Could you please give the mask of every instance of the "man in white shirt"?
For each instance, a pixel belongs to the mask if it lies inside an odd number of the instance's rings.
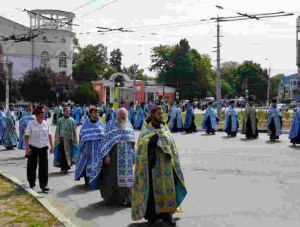
[[[53,152],[53,144],[52,137],[49,126],[44,119],[45,117],[45,107],[39,107],[33,112],[36,116],[36,120],[29,122],[26,128],[25,135],[25,154],[28,159],[27,166],[27,179],[30,185],[30,188],[34,189],[35,186],[36,176],[37,163],[39,163],[39,171],[38,175],[39,179],[39,185],[43,192],[48,192],[49,188],[47,187],[48,181],[48,158],[47,154],[49,143],[50,145],[50,154],[54,153]]]

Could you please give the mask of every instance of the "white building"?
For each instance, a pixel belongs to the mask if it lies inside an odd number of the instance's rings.
[[[300,101],[300,17],[297,18],[296,37],[296,44],[297,56],[296,63],[298,70],[299,71],[295,74],[289,75],[284,77],[279,87],[278,94],[278,98],[281,99],[293,99],[299,101]]]
[[[30,22],[30,28],[0,16],[0,62],[13,62],[13,76],[19,78],[23,76],[27,71],[40,66],[46,66],[51,68],[55,72],[68,75],[67,76],[72,75],[73,43],[74,35],[72,27],[72,22],[75,17],[75,14],[68,12],[57,10],[33,10],[28,13]],[[17,42],[22,38],[28,40],[26,41]],[[37,36],[32,39],[28,38],[33,36]]]

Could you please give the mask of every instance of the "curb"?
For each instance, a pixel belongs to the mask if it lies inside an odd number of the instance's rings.
[[[268,131],[266,130],[258,130],[259,133],[268,133]],[[289,131],[287,130],[282,130],[282,134],[289,134]],[[203,129],[197,129],[197,131],[201,132],[205,132],[207,130]],[[222,129],[217,129],[216,132],[224,132],[224,130]],[[239,128],[238,132],[241,133],[241,131]]]
[[[0,170],[0,175],[1,175],[6,179],[11,182],[17,185],[28,193],[32,196],[50,213],[61,222],[64,226],[69,227],[75,227],[75,225],[63,215],[42,195],[38,194],[38,193],[27,186],[18,179],[12,176],[5,173]]]

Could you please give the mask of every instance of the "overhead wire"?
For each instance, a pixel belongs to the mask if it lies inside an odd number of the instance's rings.
[[[119,0],[114,0],[110,2],[91,11],[86,13],[83,15],[78,18],[83,18],[102,9],[103,9],[117,2]]]

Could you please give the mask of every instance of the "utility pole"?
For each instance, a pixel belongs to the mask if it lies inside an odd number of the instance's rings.
[[[13,65],[12,61],[11,63],[7,63],[6,61],[6,67],[7,69],[5,73],[6,75],[6,82],[5,89],[6,93],[5,98],[5,106],[7,110],[9,107],[9,80],[12,75],[12,69]]]
[[[220,68],[220,60],[221,62],[220,55],[220,26],[220,22],[224,23],[225,22],[230,22],[246,20],[259,20],[265,18],[267,18],[282,17],[295,15],[292,13],[286,13],[283,11],[273,13],[253,14],[242,13],[234,11],[234,13],[238,14],[238,16],[219,17],[219,15],[218,14],[216,18],[211,18],[208,20],[212,20],[216,22],[217,24],[217,59],[216,80],[216,91],[217,107],[218,115],[221,109],[221,84],[220,77],[221,73]],[[221,10],[227,10],[225,8],[219,5],[216,5],[216,9],[217,8]],[[269,78],[268,80],[268,99],[269,97]]]
[[[267,60],[269,63],[269,65],[267,79],[267,99],[266,103],[267,107],[269,107],[270,95],[270,84],[271,68],[271,63],[269,58],[264,59]]]
[[[220,79],[221,75],[220,64],[221,59],[220,58],[220,26],[219,15],[217,18],[217,61],[216,78],[216,91],[217,107],[217,111],[218,115],[219,115],[221,108],[221,83]]]
[[[269,107],[270,92],[270,78],[271,68],[270,66],[268,71],[267,86],[267,101],[266,104],[267,102],[267,107]]]

